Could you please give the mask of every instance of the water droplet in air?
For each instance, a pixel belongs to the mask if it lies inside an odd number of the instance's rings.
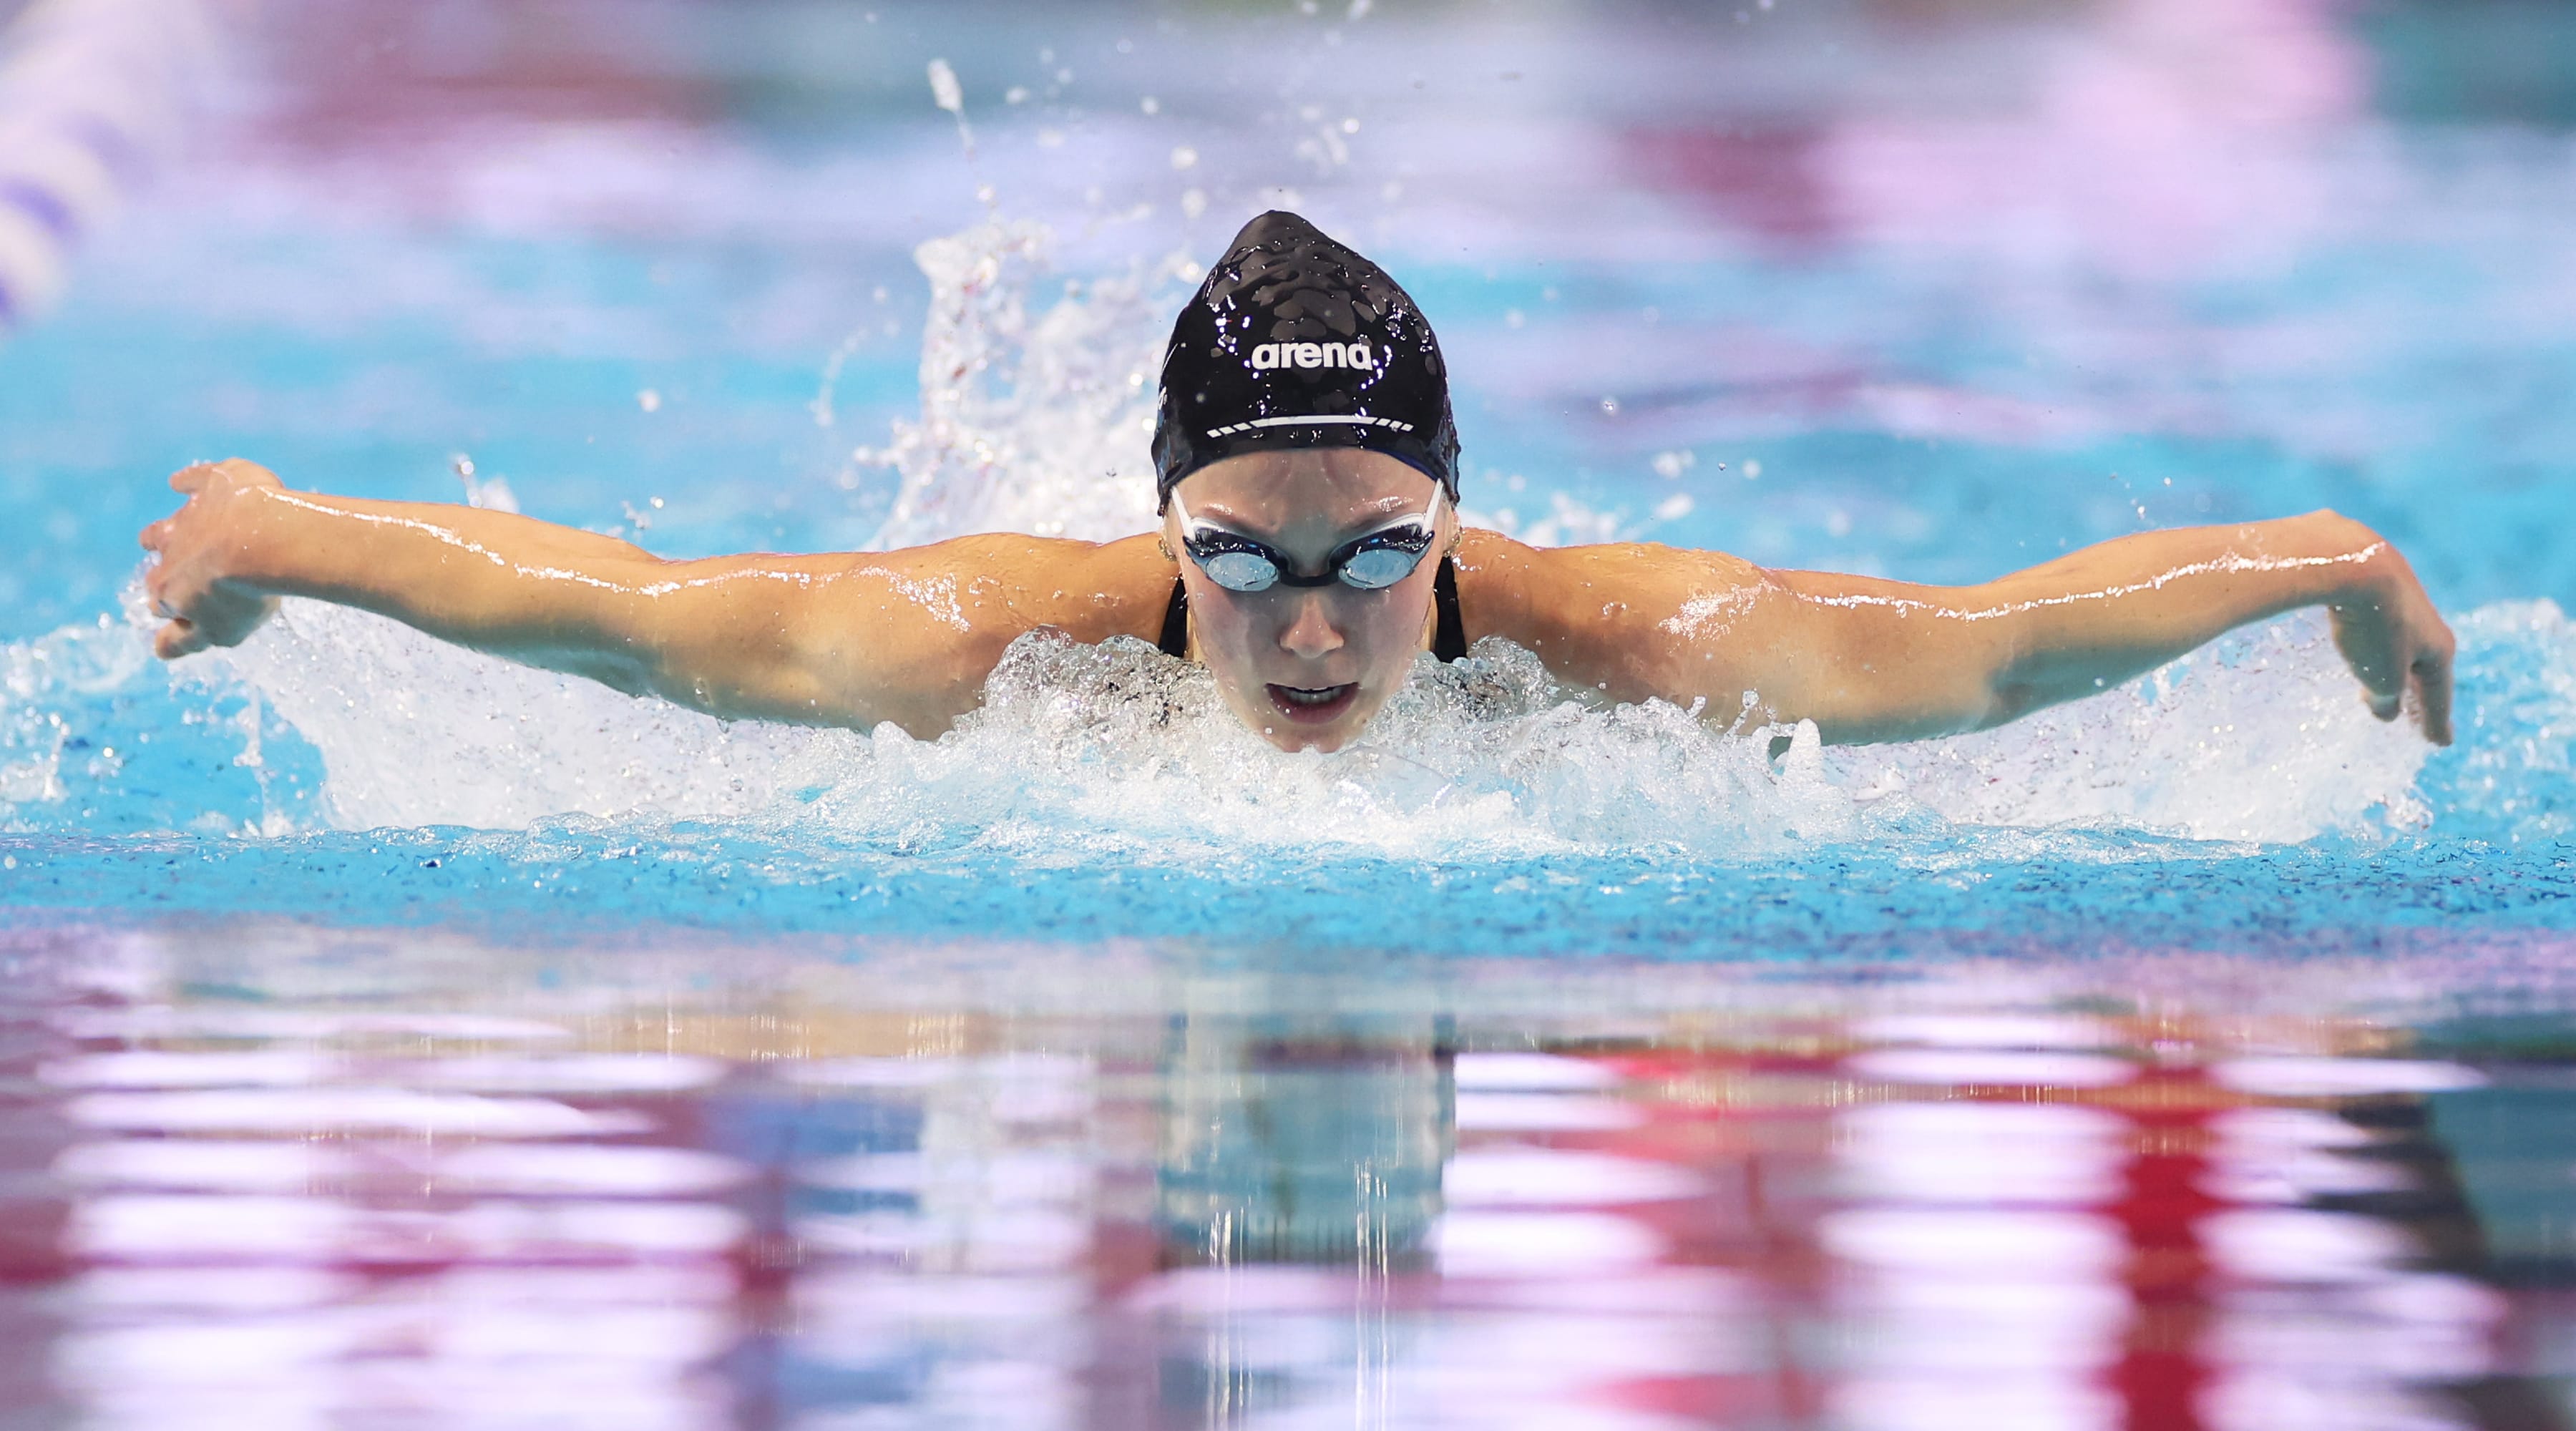
[[[1605,397],[1599,400],[1599,408],[1605,415],[1616,416],[1620,410],[1619,401],[1614,397]]]
[[[928,64],[927,73],[937,107],[953,114],[962,114],[962,90],[954,70],[944,58],[934,58]]]
[[[1748,480],[1754,480],[1760,478],[1762,471],[1762,464],[1757,460],[1748,459],[1743,465],[1743,475]]]
[[[1140,107],[1143,113],[1149,116],[1158,115],[1160,106],[1157,98],[1149,95],[1141,98]]]
[[[1200,189],[1194,188],[1185,192],[1179,202],[1186,218],[1195,219],[1199,217],[1205,212],[1208,202],[1206,193]]]
[[[662,404],[662,397],[656,389],[647,388],[639,391],[636,395],[636,400],[640,409],[647,414],[659,411]]]
[[[1186,145],[1177,146],[1171,151],[1170,162],[1174,170],[1186,170],[1194,166],[1198,161],[1198,153],[1193,147]]]

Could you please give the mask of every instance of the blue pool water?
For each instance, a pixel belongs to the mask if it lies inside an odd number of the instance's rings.
[[[2576,68],[2576,30],[2546,6],[2127,0],[2049,16],[1880,4],[1058,8],[504,7],[453,0],[380,17],[291,4],[231,17],[187,138],[75,256],[62,304],[0,345],[0,1317],[0,1403],[38,1424],[167,1425],[216,1388],[250,1425],[2548,1426],[2566,1424],[2576,1120],[2567,1073],[2576,814],[2576,246]],[[237,453],[338,493],[503,503],[672,553],[859,548],[1003,527],[1109,537],[1144,525],[1146,378],[1173,303],[1245,215],[1292,202],[1386,261],[1438,323],[1457,376],[1472,517],[1546,543],[1641,537],[1793,565],[1967,582],[2141,527],[2342,509],[2398,542],[2460,634],[2459,744],[2440,752],[2367,717],[2313,614],[2243,633],[2130,687],[1975,738],[1780,758],[1663,709],[1588,706],[1503,646],[1421,678],[1357,753],[1286,758],[1233,731],[1202,683],[1140,648],[1024,644],[977,715],[943,740],[723,724],[441,648],[373,618],[298,604],[242,649],[160,667],[137,624],[135,538],[185,461]],[[972,148],[924,76],[936,58],[960,76]],[[1144,683],[1182,712],[1167,728],[1112,691]]]

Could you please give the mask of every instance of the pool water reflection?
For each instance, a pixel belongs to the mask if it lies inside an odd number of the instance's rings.
[[[2533,1051],[2526,1007],[2508,1061],[2479,1055],[2474,1018],[2387,997],[2422,961],[2318,1014],[2275,1015],[2243,989],[2279,982],[2283,1008],[2316,1007],[2349,971],[2190,964],[2207,1003],[2176,997],[2171,960],[1785,977],[1739,970],[1511,963],[1365,974],[1222,968],[1156,951],[670,952],[393,951],[313,938],[251,987],[234,977],[276,934],[15,936],[0,1171],[0,1369],[9,1405],[81,1426],[1154,1427],[2541,1427],[2561,1425],[2576,1319],[2566,1298],[2575,1080]]]

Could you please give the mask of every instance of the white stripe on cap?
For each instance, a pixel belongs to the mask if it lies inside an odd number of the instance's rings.
[[[1256,429],[1285,426],[1343,425],[1362,425],[1383,427],[1400,432],[1414,431],[1413,424],[1389,418],[1363,415],[1306,415],[1302,416],[1273,416],[1211,429],[1206,434],[1209,438],[1225,437]]]

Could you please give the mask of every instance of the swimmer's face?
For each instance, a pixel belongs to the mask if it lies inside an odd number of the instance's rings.
[[[1311,588],[1277,584],[1258,592],[1236,592],[1218,584],[1185,553],[1182,508],[1196,522],[1249,538],[1287,558],[1295,575],[1319,574],[1337,549],[1394,521],[1431,510],[1438,488],[1431,478],[1395,458],[1359,449],[1327,448],[1247,454],[1210,465],[1184,479],[1165,518],[1164,539],[1178,559],[1190,611],[1192,655],[1208,666],[1228,707],[1281,750],[1336,751],[1354,739],[1407,678],[1417,656],[1430,647],[1437,567],[1458,532],[1453,507],[1440,501],[1437,539],[1413,571],[1390,587],[1364,591],[1337,581]]]

